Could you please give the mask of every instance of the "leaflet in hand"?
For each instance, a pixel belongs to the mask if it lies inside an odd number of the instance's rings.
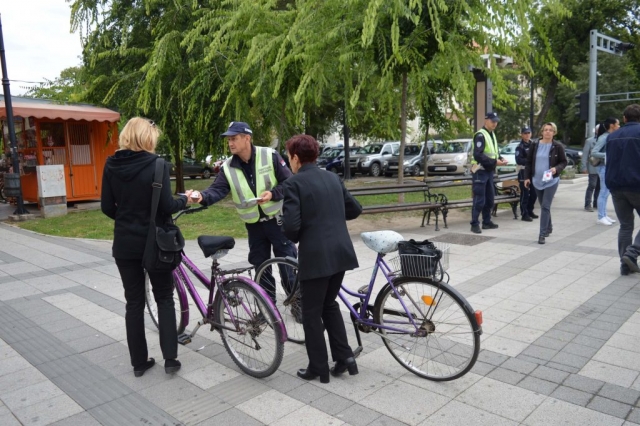
[[[553,172],[550,170],[546,170],[548,171],[545,171],[542,178],[542,182],[547,182],[552,180],[553,178]]]

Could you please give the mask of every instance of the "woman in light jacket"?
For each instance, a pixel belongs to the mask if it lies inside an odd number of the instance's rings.
[[[550,211],[550,208],[559,183],[559,176],[567,165],[567,160],[564,148],[561,144],[553,139],[558,130],[554,123],[549,122],[542,125],[542,136],[538,142],[534,143],[529,151],[525,168],[525,180],[524,185],[528,188],[532,183],[536,193],[541,207],[540,224],[540,229],[538,243],[545,244],[545,238],[551,234],[553,229]],[[544,179],[546,172],[551,172],[549,179]]]
[[[606,159],[606,148],[608,135],[614,131],[620,128],[619,120],[615,118],[611,117],[606,119],[603,123],[599,125],[597,137],[597,141],[592,151],[591,155],[595,158],[601,159],[600,163],[597,167],[600,180],[600,192],[598,198],[598,219],[596,223],[601,225],[610,226],[617,221],[607,216],[606,210],[608,199],[610,192],[605,183]]]

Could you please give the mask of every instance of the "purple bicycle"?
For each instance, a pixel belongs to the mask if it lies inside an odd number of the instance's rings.
[[[446,381],[456,379],[467,373],[476,362],[480,348],[480,336],[482,332],[482,313],[474,310],[464,297],[448,283],[449,275],[445,272],[448,267],[449,246],[436,243],[442,257],[401,254],[385,262],[384,256],[398,250],[398,242],[405,240],[401,235],[393,231],[362,232],[361,237],[366,246],[377,253],[369,284],[353,291],[343,285],[339,297],[349,311],[355,330],[358,346],[354,352],[357,357],[363,349],[360,333],[373,333],[380,336],[389,352],[404,368],[421,377],[436,381]],[[287,290],[287,297],[283,298],[284,305],[290,308],[300,301],[299,280],[284,283],[284,278],[282,285]],[[267,265],[276,266],[281,270],[288,268],[294,270],[297,278],[297,260],[292,258],[273,258],[257,269],[261,270]],[[294,333],[299,342],[304,342],[304,331],[299,323],[285,320],[288,334]],[[383,274],[382,286],[379,290],[374,288],[379,271]],[[353,304],[349,301],[348,296],[357,301]]]
[[[279,312],[264,290],[248,277],[239,275],[252,269],[253,265],[247,264],[224,269],[217,261],[235,246],[235,240],[231,237],[199,236],[197,241],[205,257],[213,259],[211,280],[183,253],[183,261],[173,273],[176,303],[176,319],[180,343],[188,344],[202,325],[209,325],[211,331],[218,331],[228,353],[241,370],[254,377],[267,377],[276,371],[281,364],[287,333]],[[202,316],[190,334],[182,334],[189,323],[189,302],[187,298],[187,291]],[[147,277],[146,282],[146,295],[147,311],[155,325],[158,326],[158,311]],[[174,223],[182,214],[192,214],[206,209],[207,206],[183,210],[173,217]],[[191,274],[204,285],[204,289],[197,288],[191,278]],[[198,290],[203,290],[203,296],[208,298],[206,304]]]

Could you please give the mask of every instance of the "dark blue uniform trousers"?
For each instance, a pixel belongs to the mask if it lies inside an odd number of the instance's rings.
[[[250,224],[246,224],[250,249],[248,259],[249,262],[257,268],[265,261],[271,258],[271,251],[273,247],[274,256],[279,257],[290,257],[297,258],[297,250],[295,246],[283,233],[276,219],[272,219],[267,221]],[[275,284],[270,266],[265,272],[259,284],[269,295],[275,303]],[[294,278],[290,277],[286,282],[292,282]],[[282,274],[287,272],[280,271]]]
[[[479,170],[473,174],[472,188],[473,194],[473,204],[471,225],[478,225],[480,213],[482,213],[482,223],[487,224],[491,222],[491,213],[494,203],[494,193],[493,172],[489,172],[484,170]]]
[[[520,206],[521,216],[532,216],[534,208],[537,198],[537,194],[535,190],[530,186],[530,188],[526,188],[524,185],[524,171],[520,170],[518,175],[520,191]]]

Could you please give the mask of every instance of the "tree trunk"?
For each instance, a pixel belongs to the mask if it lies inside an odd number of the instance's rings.
[[[178,140],[173,140],[172,146],[174,151],[174,164],[176,172],[175,174],[176,180],[176,188],[175,193],[184,193],[185,191],[183,172],[182,162],[182,158],[180,150],[180,144]]]
[[[555,99],[555,96],[559,82],[557,78],[553,76],[551,81],[547,88],[543,105],[541,110],[536,120],[535,129],[531,129],[534,133],[536,129],[540,129],[542,125],[545,121],[548,113]],[[536,135],[533,133],[532,137]]]
[[[403,184],[404,176],[403,174],[404,170],[404,151],[406,143],[407,110],[407,74],[405,71],[402,75],[402,87],[401,110],[401,137],[398,161],[398,184]],[[398,202],[403,204],[404,200],[404,193],[399,193]]]

